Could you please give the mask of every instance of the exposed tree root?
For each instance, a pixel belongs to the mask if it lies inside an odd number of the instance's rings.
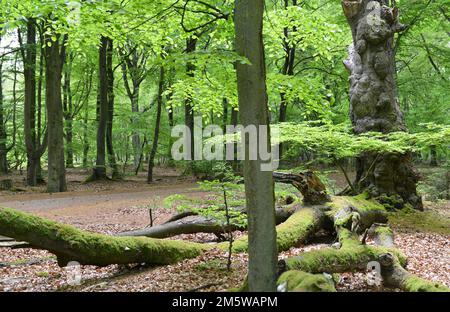
[[[365,271],[370,262],[375,261],[380,264],[381,272],[385,285],[408,291],[448,291],[447,287],[416,277],[405,270],[406,258],[400,251],[394,248],[392,232],[386,224],[386,212],[383,205],[359,197],[334,197],[330,203],[300,208],[285,221],[277,226],[277,242],[279,251],[283,251],[306,241],[320,229],[335,230],[339,243],[329,248],[307,252],[299,256],[280,261],[278,285],[288,291],[335,291],[333,282],[328,274],[355,271]],[[48,250],[57,256],[58,264],[62,266],[71,261],[100,266],[112,264],[143,263],[159,265],[170,264],[184,259],[193,258],[212,248],[217,247],[225,250],[229,247],[227,242],[216,244],[202,244],[184,241],[166,240],[143,237],[118,237],[87,232],[65,225],[8,208],[0,208],[0,234],[27,242],[34,247]],[[233,252],[247,252],[248,238],[245,236],[233,242]],[[373,236],[375,241],[379,246],[369,246],[359,240],[359,233]],[[215,227],[215,223],[208,223],[205,219],[206,226]],[[158,231],[158,227],[154,227],[152,231]],[[172,222],[181,222],[183,218]]]

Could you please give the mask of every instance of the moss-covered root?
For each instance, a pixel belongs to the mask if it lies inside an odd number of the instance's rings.
[[[405,291],[412,292],[450,292],[449,288],[441,284],[423,279],[414,275],[410,273],[401,266],[398,260],[394,255],[390,253],[386,253],[379,256],[379,262],[381,265],[381,272],[385,284],[392,287],[399,288]]]
[[[356,232],[361,233],[366,229],[370,227],[375,223],[386,223],[388,219],[387,216],[388,216],[384,206],[374,201],[365,199],[365,194],[353,197],[341,196],[333,197],[332,201],[329,205],[331,209],[326,214],[332,219],[335,226],[351,229]]]
[[[0,207],[0,234],[22,241],[29,242],[32,246],[48,250],[57,256],[59,265],[65,265],[70,261],[77,261],[82,264],[100,265],[136,263],[161,264],[167,264],[177,262],[184,259],[196,257],[210,247],[200,244],[182,241],[153,239],[141,237],[115,237],[83,231],[71,226],[65,225],[39,217],[7,208]]]
[[[278,288],[284,291],[293,292],[336,292],[334,282],[332,277],[325,274],[312,274],[297,270],[289,270],[291,271],[284,272],[279,278],[277,282]]]
[[[312,208],[303,208],[295,213],[283,223],[277,226],[277,241],[278,251],[285,251],[305,241],[320,228],[323,218],[323,214],[319,208],[310,207]],[[246,252],[248,248],[248,236],[244,236],[233,242],[233,252]],[[223,243],[219,244],[219,248],[228,248],[228,243]]]

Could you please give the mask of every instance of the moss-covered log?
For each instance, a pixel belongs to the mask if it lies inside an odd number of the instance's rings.
[[[321,228],[322,222],[324,219],[324,215],[320,208],[309,207],[307,208],[303,208],[295,213],[283,223],[276,227],[277,233],[277,241],[278,251],[285,251],[304,242]],[[236,240],[233,244],[233,252],[246,252],[248,248],[248,236],[246,235]],[[224,249],[228,248],[228,243],[222,243],[218,246]]]
[[[298,292],[336,292],[334,282],[331,275],[319,274],[312,274],[301,271],[295,270],[291,270],[283,273],[279,278],[277,282],[279,291]]]
[[[77,261],[82,264],[99,265],[138,263],[159,264],[170,264],[188,258],[196,257],[211,247],[201,244],[183,241],[163,240],[140,237],[115,237],[83,231],[71,226],[62,224],[8,208],[0,208],[0,234],[27,242],[36,247],[48,250],[57,256],[59,265],[63,266],[72,261]]]

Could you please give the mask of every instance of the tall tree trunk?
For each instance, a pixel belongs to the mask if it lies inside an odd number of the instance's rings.
[[[274,184],[271,171],[262,171],[261,166],[263,162],[259,154],[257,160],[249,160],[249,138],[241,138],[245,141],[246,155],[244,165],[244,174],[249,236],[249,267],[248,279],[250,291],[276,291],[276,277],[277,253],[275,222],[274,191]],[[264,0],[237,0],[235,12],[236,48],[238,54],[248,59],[252,65],[237,63],[237,74],[239,107],[241,124],[245,127],[253,125],[257,127],[260,135],[259,125],[266,125],[268,131],[269,119],[267,100],[264,48],[262,35],[264,4]],[[267,146],[270,151],[270,130],[263,134],[267,136]]]
[[[294,70],[295,60],[296,46],[289,42],[289,33],[290,29],[286,26],[283,30],[283,48],[285,52],[285,58],[283,67],[282,72],[283,75],[292,76],[294,75]],[[281,100],[279,110],[279,122],[285,122],[287,115],[287,106],[286,95],[283,91],[280,95]],[[279,157],[281,160],[283,153],[283,143],[279,143]],[[284,0],[284,4],[286,11],[289,6],[289,0]],[[291,5],[297,5],[297,0],[293,0]],[[294,26],[293,30],[295,33],[296,29]]]
[[[64,130],[63,111],[61,93],[61,87],[62,71],[65,55],[65,46],[66,36],[61,44],[60,39],[60,35],[56,34],[56,41],[52,40],[51,35],[45,34],[45,52],[46,74],[46,99],[47,117],[48,139],[48,177],[47,192],[63,192],[67,190],[66,181],[64,154]]]
[[[36,96],[36,79],[35,75],[36,61],[36,28],[34,19],[30,18],[27,22],[27,37],[26,44],[23,44],[20,29],[18,35],[21,48],[21,52],[24,66],[24,124],[24,134],[27,157],[27,185],[32,186],[37,186],[37,161],[35,153],[35,145],[36,141],[35,130],[35,118]]]
[[[3,93],[3,77],[2,70],[3,62],[4,61],[0,60],[0,175],[8,174],[8,168],[7,153],[8,155],[7,146],[7,139],[6,126],[4,118]],[[1,43],[1,36],[0,41]]]
[[[435,145],[431,145],[433,146],[430,146],[430,166],[435,167],[439,166],[438,165],[437,156],[437,147]]]
[[[190,132],[190,159],[193,160],[195,156],[194,135],[194,115],[192,99],[189,94],[189,97],[185,99],[185,125],[189,128]],[[186,42],[186,53],[190,53],[195,52],[198,39],[193,37],[189,37]],[[194,77],[196,68],[195,64],[188,60],[186,67],[186,72],[189,77]]]
[[[159,83],[157,103],[157,111],[155,127],[153,139],[152,148],[150,153],[148,165],[148,169],[147,182],[149,183],[153,181],[153,175],[154,161],[157,150],[159,137],[161,117],[163,101],[163,97],[165,78],[165,70],[163,65],[161,65],[160,72]]]
[[[99,48],[99,81],[98,114],[97,143],[97,149],[96,166],[95,166],[92,178],[93,180],[106,179],[106,151],[105,147],[106,139],[106,129],[108,118],[108,85],[107,62],[108,38],[101,36],[101,44]]]
[[[367,0],[357,1],[343,0],[342,5],[352,32],[353,44],[349,50],[350,57],[344,63],[350,74],[350,115],[355,134],[359,134],[370,131],[378,131],[384,133],[407,130],[398,104],[395,74],[393,41],[395,33],[406,29],[398,21],[398,8],[389,6],[389,1],[385,0],[371,1]],[[380,155],[366,154],[358,158],[356,182],[360,189],[366,190],[375,198],[386,200],[400,207],[407,203],[418,209],[422,209],[422,202],[416,191],[418,176],[413,167],[410,154],[384,154]]]
[[[71,74],[73,57],[70,53],[65,59],[64,70],[63,100],[63,104],[65,124],[66,151],[66,168],[73,168],[74,165],[73,160],[73,103],[71,87]]]
[[[112,169],[112,179],[120,179],[120,175],[116,160],[116,157],[113,146],[113,139],[112,132],[113,128],[114,106],[114,99],[115,101],[114,92],[114,83],[113,58],[113,41],[111,38],[107,38],[107,78],[108,112],[106,130],[106,143],[109,161],[109,163]]]
[[[89,101],[87,98],[84,104],[83,125],[83,156],[82,160],[83,168],[87,168],[88,166],[88,156],[89,148],[88,133],[89,107]]]

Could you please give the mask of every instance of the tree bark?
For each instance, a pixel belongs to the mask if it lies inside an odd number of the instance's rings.
[[[283,47],[285,54],[285,58],[283,68],[281,74],[288,76],[293,76],[294,74],[295,57],[296,51],[296,45],[289,42],[289,33],[290,29],[286,26],[283,30]],[[279,122],[285,122],[287,115],[287,106],[286,95],[283,91],[280,95],[281,100],[279,110]],[[279,143],[279,159],[281,159],[283,154],[283,143]],[[284,0],[284,6],[287,11],[289,4],[289,0]],[[295,6],[297,5],[297,0],[292,0],[292,5]],[[295,26],[291,31],[296,31]]]
[[[62,71],[65,55],[65,46],[66,37],[60,43],[60,35],[56,34],[56,40],[52,41],[52,36],[47,34],[45,37],[45,52],[46,74],[46,101],[47,117],[48,139],[48,177],[47,192],[63,192],[67,190],[65,165],[64,156],[64,132],[63,111],[61,93],[61,87]]]
[[[3,60],[0,60],[0,175],[6,175],[8,172],[8,166],[7,153],[8,155],[7,146],[7,139],[6,126],[4,118],[3,94],[3,73],[2,69],[3,65]],[[1,35],[0,37],[0,43],[1,41]]]
[[[163,96],[165,80],[165,70],[163,65],[161,65],[160,70],[159,84],[158,91],[157,106],[157,110],[155,126],[153,139],[152,148],[149,156],[147,182],[149,183],[153,182],[153,175],[154,161],[157,150],[159,137],[161,118],[162,109],[163,101]]]
[[[73,106],[71,84],[71,76],[73,57],[70,53],[65,59],[64,70],[63,98],[63,105],[65,124],[66,151],[66,168],[73,168],[74,165],[73,160],[73,111]]]
[[[389,6],[389,1],[385,0],[370,1],[366,0],[343,0],[342,4],[345,15],[352,31],[353,43],[349,50],[349,59],[343,63],[350,73],[350,115],[355,134],[359,134],[371,131],[386,133],[397,131],[406,131],[403,115],[398,104],[397,91],[395,76],[395,56],[393,44],[394,34],[406,28],[398,22],[398,8]],[[416,188],[418,176],[413,167],[410,155],[386,154],[382,155],[364,154],[357,160],[357,169],[356,184],[362,190],[366,190],[375,198],[388,198],[399,205],[410,204],[417,209],[423,209],[421,198],[417,195]]]
[[[114,107],[115,100],[114,89],[114,81],[113,58],[113,41],[111,38],[107,38],[107,54],[106,58],[107,72],[107,102],[108,108],[106,130],[106,143],[109,161],[110,166],[112,169],[112,179],[120,179],[121,177],[117,164],[116,157],[114,150],[113,143],[113,129]]]
[[[271,171],[261,171],[262,161],[258,152],[258,160],[250,160],[247,152],[244,163],[244,174],[249,235],[249,259],[248,278],[250,291],[275,291],[277,252],[275,222],[274,191],[274,184]],[[265,61],[264,54],[264,46],[262,36],[264,1],[260,0],[249,1],[245,0],[237,0],[235,10],[236,50],[238,54],[249,59],[251,66],[237,62],[237,72],[239,107],[241,123],[244,127],[250,126],[256,126],[259,134],[261,130],[260,125],[267,126],[266,132],[263,136],[267,137],[267,146],[270,152],[270,142],[269,119],[267,102]],[[250,145],[247,138],[243,138],[246,150],[248,151]]]
[[[106,128],[108,120],[108,85],[107,62],[108,38],[102,35],[101,40],[101,44],[99,48],[99,80],[98,113],[97,138],[96,164],[92,176],[89,180],[98,180],[107,179],[106,172]]]
[[[190,141],[189,148],[190,158],[187,160],[193,160],[195,156],[194,131],[194,116],[193,105],[191,95],[185,99],[185,126],[189,129],[190,133]],[[186,41],[186,54],[195,52],[198,39],[193,37],[189,37]],[[186,72],[189,77],[194,77],[195,73],[196,66],[192,61],[188,61],[186,65]]]
[[[20,50],[23,62],[24,84],[24,135],[27,157],[27,176],[26,181],[28,186],[36,186],[42,179],[40,175],[40,159],[42,155],[47,147],[47,138],[45,134],[41,144],[40,139],[40,135],[36,133],[36,64],[37,66],[36,21],[33,17],[27,20],[26,45],[22,39],[22,35],[19,28],[18,35]],[[40,65],[42,69],[42,56]],[[37,119],[39,124],[40,118]]]

